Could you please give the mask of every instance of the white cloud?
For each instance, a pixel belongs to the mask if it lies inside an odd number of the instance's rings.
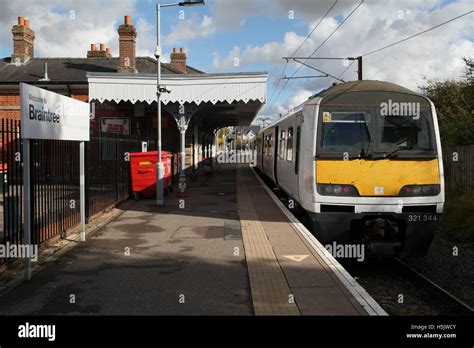
[[[472,0],[460,0],[445,5],[441,0],[416,1],[404,0],[374,1],[368,0],[354,14],[331,38],[318,52],[316,56],[343,57],[352,57],[366,53],[424,30],[472,9]],[[473,33],[474,29],[474,16],[472,14],[413,39],[364,58],[363,70],[365,79],[386,80],[416,90],[425,76],[432,79],[459,78],[463,72],[462,57],[474,57]],[[236,46],[226,54],[215,51],[213,65],[214,70],[222,70],[232,68],[232,57],[236,56],[241,57],[241,67],[251,71],[252,65],[261,63],[269,69],[272,86],[274,87],[285,63],[281,58],[290,54],[300,45],[306,35],[299,35],[293,32],[286,32],[280,41],[274,41],[258,45]],[[261,111],[266,114],[278,113],[302,98],[330,85],[334,80],[330,78],[291,80],[275,105],[269,105]],[[332,12],[333,17],[323,22],[298,52],[298,55],[307,56],[334,30],[341,18],[345,17],[358,2],[354,1]],[[320,6],[309,1],[304,1],[291,3],[287,0],[275,0],[272,4],[283,13],[286,8],[296,7],[295,14],[304,9],[314,18],[306,20],[308,34],[319,19],[313,14],[317,13],[321,15],[325,12],[310,11],[310,6]],[[308,63],[337,77],[346,67],[342,65],[343,61],[319,61],[313,60]],[[343,77],[346,81],[356,79],[357,64],[353,64]],[[318,72],[302,67],[296,76],[318,75]],[[289,63],[284,75],[292,75],[297,65]],[[325,2],[326,11],[329,5]],[[260,4],[266,1],[260,0]]]
[[[137,34],[137,56],[149,56],[154,57],[154,53],[156,46],[156,27],[154,23],[152,23],[141,17],[138,20],[136,24]]]
[[[313,92],[304,89],[300,89],[300,90],[290,98],[289,105],[295,108],[307,100],[310,96],[314,94]]]
[[[192,16],[191,18],[179,20],[177,25],[172,25],[172,32],[167,36],[163,37],[163,45],[178,45],[193,40],[200,38],[206,38],[210,36],[215,33],[215,28],[213,18],[209,16],[205,15],[200,22],[197,16]]]
[[[148,21],[138,13],[135,0],[104,0],[100,1],[84,0],[80,1],[68,0],[50,0],[46,3],[42,0],[17,0],[19,1],[3,2],[0,14],[1,29],[0,34],[0,50],[10,55],[12,50],[12,40],[11,27],[16,23],[18,15],[30,19],[30,27],[35,31],[35,56],[60,57],[85,57],[91,43],[103,43],[110,48],[113,56],[118,56],[119,43],[117,29],[118,25],[122,24],[124,15],[131,15],[133,24],[137,27],[137,56],[153,56],[156,45],[156,30],[155,23]],[[201,19],[193,16],[188,19],[180,20],[178,24],[172,26],[172,33],[162,38],[162,44],[175,45],[181,45],[190,40],[204,37],[208,37],[214,33],[215,29],[212,17],[206,15]]]
[[[51,0],[46,3],[42,0],[16,1],[2,2],[2,9],[0,13],[1,32],[0,43],[3,51],[11,52],[12,46],[11,26],[16,23],[18,15],[30,19],[30,26],[36,33],[35,46],[35,56],[62,57],[66,56],[77,57],[85,57],[91,43],[102,43],[111,48],[112,53],[118,54],[118,35],[115,27],[123,22],[123,15],[135,15],[135,1],[111,0],[100,2],[89,0],[76,1],[72,0]]]

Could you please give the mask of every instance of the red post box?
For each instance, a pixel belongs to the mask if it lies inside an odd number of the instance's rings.
[[[131,173],[132,191],[135,199],[138,199],[140,196],[149,197],[156,195],[156,164],[158,160],[158,152],[156,151],[148,152],[130,153],[130,163]],[[162,161],[165,169],[164,176],[164,189],[166,193],[172,191],[171,180],[171,162],[172,154],[169,152],[162,151]]]

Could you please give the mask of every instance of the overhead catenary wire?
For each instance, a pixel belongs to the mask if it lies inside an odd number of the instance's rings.
[[[393,43],[377,49],[366,53],[362,55],[364,57],[378,52],[383,50],[394,46],[398,44],[409,40],[413,38],[421,35],[435,29],[445,25],[453,21],[465,16],[474,12],[474,10],[472,10],[453,18],[439,24],[435,26],[422,31],[418,33],[397,41]]]
[[[390,44],[377,49],[371,51],[361,55],[363,57],[374,54],[378,52],[394,46],[424,34],[447,24],[461,18],[466,16],[474,12],[474,10],[471,10],[460,15],[443,22],[437,25],[424,30],[420,32],[402,39]],[[311,58],[324,44],[339,28],[362,4],[365,0],[362,0],[340,24],[312,53],[309,58]],[[283,74],[288,64],[288,60],[287,59],[285,66],[279,79],[278,85],[273,92],[270,101],[270,103],[273,98],[273,96],[278,88],[280,82]],[[286,87],[290,79],[286,79],[286,80],[283,86],[279,91],[276,99],[277,101],[282,92]],[[356,61],[352,61],[344,70],[339,76],[338,74],[338,79],[342,77],[347,71]],[[292,77],[300,70],[301,66],[299,66],[291,76]],[[303,42],[293,54],[293,57],[296,51],[302,46]]]
[[[315,26],[312,30],[290,56],[294,56],[297,52],[315,31],[323,21],[328,15],[334,7],[337,4],[338,0],[335,0],[335,1]],[[269,105],[273,99],[273,97],[280,84],[282,80],[283,75],[288,65],[288,61],[287,60],[282,71],[278,79],[277,84],[274,90],[273,91],[269,101]]]
[[[352,60],[352,61],[344,70],[339,76],[338,74],[338,79],[342,78],[342,77],[350,67],[354,64],[356,60]]]
[[[394,46],[424,34],[447,24],[461,18],[466,16],[474,12],[474,10],[470,10],[460,15],[443,22],[439,24],[424,30],[418,33],[414,34],[402,39],[390,44],[377,49],[371,51],[361,55],[363,57],[374,54],[378,52]],[[345,73],[353,64],[356,61],[353,61],[337,78],[341,78]],[[310,57],[312,57],[315,53],[314,51]],[[299,67],[294,74],[298,71],[300,67]],[[354,10],[358,9],[356,7]],[[284,85],[283,89],[286,87]],[[333,34],[331,33],[330,37]],[[357,5],[360,6],[361,4]]]
[[[330,39],[333,35],[357,10],[364,2],[366,0],[361,0],[357,6],[350,12],[348,16],[342,20],[339,24],[326,38],[310,55],[304,62],[306,64],[309,59],[309,58],[313,57],[316,52]],[[292,75],[293,77],[301,68],[301,64],[295,71]]]
[[[448,20],[430,28],[424,30],[420,32],[390,44],[372,51],[366,53],[360,56],[364,57],[394,46],[400,43],[404,42],[421,35],[435,29],[447,24],[453,21],[463,17],[473,12],[474,12],[474,10],[472,10],[458,16]],[[338,78],[341,78],[346,72],[355,62],[356,61],[352,61],[344,70],[339,76],[338,74]]]
[[[361,0],[359,3],[341,22],[328,36],[311,54],[308,59],[306,59],[304,63],[305,63],[324,45],[341,26],[351,17],[364,2],[364,0]],[[282,88],[280,89],[276,99],[277,101],[282,92],[286,87],[288,83],[291,80],[287,79],[284,84]],[[290,77],[291,77],[295,76],[298,71],[300,70],[302,65],[300,65]]]
[[[334,7],[337,4],[338,0],[336,0],[332,5],[326,12],[324,15],[312,30],[305,38],[296,50],[291,54],[292,58],[297,52],[309,38],[319,26],[322,22],[324,20]]]

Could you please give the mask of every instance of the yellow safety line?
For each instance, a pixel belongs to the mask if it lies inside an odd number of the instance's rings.
[[[301,315],[295,303],[287,282],[282,271],[275,255],[273,249],[262,224],[257,215],[247,187],[248,178],[243,180],[240,168],[239,167],[237,177],[237,195],[238,211],[240,219],[244,246],[250,282],[254,310],[256,315]]]

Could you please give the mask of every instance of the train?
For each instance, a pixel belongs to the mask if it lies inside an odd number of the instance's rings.
[[[295,209],[303,211],[303,222],[323,245],[334,243],[345,245],[357,243],[364,245],[367,255],[378,257],[393,257],[424,256],[428,251],[441,220],[445,201],[445,192],[441,142],[435,106],[427,97],[394,83],[370,80],[359,80],[336,84],[310,97],[303,103],[258,132],[256,138],[256,169],[275,187],[284,192]]]

